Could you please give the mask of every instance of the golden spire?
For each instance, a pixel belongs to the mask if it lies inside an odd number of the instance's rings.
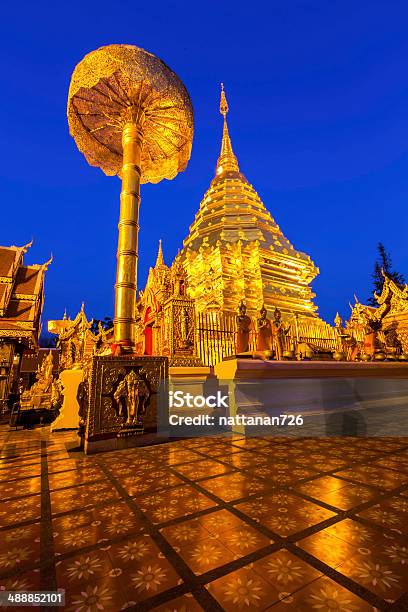
[[[223,82],[221,85],[220,112],[223,115],[224,119],[222,143],[220,155],[217,162],[216,174],[218,175],[228,171],[239,172],[239,168],[237,159],[233,151],[229,134],[226,117],[229,109],[224,89]]]
[[[158,252],[155,267],[166,265],[164,263],[164,261],[162,247],[162,241],[160,238],[159,243]]]

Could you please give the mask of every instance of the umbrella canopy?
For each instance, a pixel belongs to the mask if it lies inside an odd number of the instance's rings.
[[[90,165],[99,167],[108,175],[121,175],[122,163],[122,132],[126,123],[136,123],[141,129],[143,136],[141,160],[141,183],[157,183],[164,178],[171,179],[186,168],[191,152],[194,125],[192,104],[188,92],[176,74],[157,57],[138,47],[129,45],[108,45],[89,53],[76,67],[73,73],[69,91],[67,112],[70,131],[79,149],[85,156]]]

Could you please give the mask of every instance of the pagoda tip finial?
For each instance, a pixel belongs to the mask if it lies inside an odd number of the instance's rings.
[[[162,246],[162,239],[160,239],[159,242],[158,252],[157,256],[156,263],[155,267],[164,265],[164,260]]]
[[[220,105],[219,109],[224,118],[223,133],[220,155],[217,162],[216,174],[219,175],[227,171],[239,172],[238,162],[233,152],[227,124],[226,116],[229,110],[228,104],[224,89],[224,84],[221,82],[221,90]]]
[[[228,104],[226,97],[223,83],[221,83],[221,88],[220,107],[220,112],[224,117],[225,119],[229,109]]]

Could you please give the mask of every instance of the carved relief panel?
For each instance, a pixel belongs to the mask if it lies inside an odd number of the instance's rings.
[[[92,360],[92,367],[90,377],[89,402],[86,423],[86,439],[93,440],[106,438],[121,434],[122,430],[154,431],[157,425],[157,398],[160,385],[166,385],[168,368],[167,358],[163,357],[109,356],[94,356]]]

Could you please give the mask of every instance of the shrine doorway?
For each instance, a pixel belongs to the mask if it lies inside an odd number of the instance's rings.
[[[153,355],[153,332],[152,327],[153,323],[151,315],[151,308],[149,307],[146,311],[144,319],[145,326],[144,329],[144,355]]]

